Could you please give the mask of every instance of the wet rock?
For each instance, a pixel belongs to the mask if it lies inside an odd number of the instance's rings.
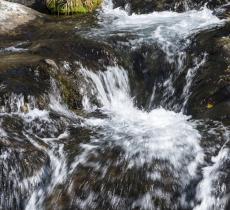
[[[95,70],[99,69],[101,70],[105,69],[105,66],[112,65],[116,64],[116,59],[112,49],[108,46],[104,44],[92,40],[88,40],[78,36],[72,38],[67,40],[52,40],[44,41],[40,47],[33,51],[34,54],[39,54],[45,57],[49,57],[52,59],[60,58],[64,61],[70,61],[71,63],[75,63],[76,66],[78,61],[84,66],[88,67],[90,69]]]
[[[195,41],[194,46],[198,53],[205,50],[208,54],[207,60],[205,64],[199,72],[195,79],[191,97],[189,101],[188,114],[192,114],[194,117],[198,117],[211,118],[217,120],[229,121],[230,111],[229,103],[230,101],[230,76],[229,72],[230,62],[230,46],[229,29],[230,25],[228,22],[224,27],[210,31],[204,32],[197,36]],[[210,41],[213,45],[209,45]]]
[[[228,0],[189,0],[188,2],[187,0],[188,7],[194,9],[192,8],[196,8],[196,9],[201,7],[205,5],[209,8],[212,9],[219,7],[228,3],[229,3]]]
[[[188,8],[192,9],[194,8],[198,9],[206,4],[209,8],[213,9],[217,7],[228,3],[228,1],[226,0],[220,0],[222,1],[214,0],[209,1],[207,0],[201,0],[203,1],[197,0],[191,0],[187,1],[181,0],[161,0],[157,1],[153,0],[146,0],[142,1],[138,0],[113,0],[115,8],[116,7],[121,7],[131,12],[132,13],[149,13],[155,11],[160,11],[171,10],[181,12],[187,10]]]
[[[49,109],[50,98],[49,94],[55,91],[53,86],[52,79],[55,81],[59,89],[64,102],[72,109],[77,109],[81,108],[81,96],[79,93],[79,88],[75,74],[66,73],[63,67],[59,68],[55,62],[49,58],[44,61],[40,61],[37,63],[23,66],[21,64],[12,68],[11,66],[7,67],[5,70],[0,72],[0,81],[1,87],[0,91],[1,95],[0,97],[1,111],[4,112],[28,112],[29,109],[37,108],[42,109]]]
[[[177,62],[169,62],[168,59],[167,54],[163,51],[161,47],[155,43],[150,45],[146,44],[143,44],[136,48],[131,50],[126,48],[122,49],[124,54],[120,54],[121,62],[125,69],[129,70],[130,73],[129,76],[131,88],[131,93],[135,98],[135,104],[140,108],[144,108],[150,110],[157,107],[162,106],[166,108],[172,109],[171,104],[174,104],[180,100],[179,97],[174,97],[166,98],[165,95],[168,90],[165,83],[171,76],[177,83],[178,89],[178,95],[181,94],[181,87],[183,87],[183,78],[178,82],[176,75],[176,71],[178,64]],[[154,94],[154,97],[151,96]]]
[[[58,67],[56,63],[54,63],[56,62],[50,59],[45,59],[44,62],[52,68],[50,69],[57,70],[58,70]]]
[[[225,19],[230,18],[230,3],[229,3],[227,4],[226,4],[214,10],[214,14],[220,18],[224,18]]]
[[[153,91],[153,88],[156,83],[160,83],[164,81],[170,73],[170,69],[172,69],[166,59],[166,54],[156,45],[149,46],[147,45],[142,45],[141,47],[131,52],[131,60],[133,65],[132,68],[135,72],[135,76],[131,80],[132,89],[133,93],[136,97],[136,102],[139,107],[145,107],[148,102],[149,95],[151,95]],[[155,97],[155,105],[158,106],[160,102],[160,99],[163,93],[162,91],[158,91]],[[166,73],[166,69],[168,70]]]
[[[226,25],[209,30],[206,30],[192,37],[192,44],[182,49],[185,56],[182,61],[183,63],[182,69],[178,70],[180,58],[175,55],[171,64],[167,59],[167,55],[161,50],[159,46],[152,44],[151,46],[143,45],[133,50],[129,50],[124,47],[124,51],[122,56],[125,60],[123,66],[130,71],[130,79],[132,95],[134,95],[136,100],[136,105],[141,108],[152,109],[161,106],[168,109],[180,112],[182,109],[187,114],[197,118],[208,118],[223,121],[227,123],[229,119],[230,110],[229,105],[230,95],[229,91],[230,73],[230,62],[229,21]],[[197,63],[202,63],[197,70],[192,80],[191,87],[186,95],[184,93],[185,88],[187,83],[186,78],[189,70],[196,68]],[[166,83],[171,77],[172,86],[173,90],[172,95],[169,91],[170,87]],[[185,95],[191,98],[185,104]],[[178,75],[178,71],[181,71]]]
[[[48,106],[48,96],[50,76],[44,69],[41,69],[39,65],[31,65],[17,68],[17,67],[0,72],[0,82],[1,86],[0,93],[1,93],[0,102],[2,111],[13,112],[17,111],[28,112],[28,107],[32,108],[37,107],[43,109]],[[22,102],[19,104],[18,100]]]
[[[74,72],[73,69],[78,67],[74,66],[70,67],[70,64],[66,62],[63,64],[60,63],[59,66],[54,61],[50,59],[45,59],[44,61],[46,66],[45,68],[49,71],[50,75],[56,82],[60,91],[61,96],[63,100],[68,106],[71,110],[75,110],[75,111],[82,108],[82,102],[81,104],[82,99],[82,95],[80,93],[80,88],[81,84],[80,80],[79,75]]]
[[[51,22],[49,27],[49,23],[23,28],[22,34],[4,36],[0,44],[3,43],[2,49],[12,46],[12,40],[21,40],[16,42],[15,46],[13,51],[1,51],[0,72],[1,84],[3,85],[1,99],[2,106],[4,107],[9,100],[12,94],[20,95],[24,97],[26,103],[28,103],[28,97],[34,96],[36,107],[42,108],[47,108],[49,103],[49,94],[52,89],[51,79],[54,80],[60,92],[63,102],[67,104],[69,108],[75,111],[80,110],[82,107],[80,89],[83,81],[79,73],[80,68],[85,67],[94,71],[106,69],[106,66],[111,65],[115,65],[116,61],[116,57],[111,47],[96,41],[84,38],[73,33],[72,28],[74,23],[69,23],[67,19],[67,23],[71,25],[67,28],[59,27],[56,23]],[[26,44],[22,44],[24,39],[31,39],[31,35],[33,37],[31,41],[27,41]],[[24,103],[19,109],[26,111]],[[34,28],[39,27],[39,33],[34,32]],[[45,37],[41,41],[40,39],[41,35]],[[9,44],[5,43],[7,39],[9,39]]]
[[[10,68],[14,68],[15,66],[20,67],[32,65],[36,65],[41,59],[41,57],[37,55],[27,54],[29,53],[20,54],[20,53],[18,54],[5,54],[1,55],[0,67],[0,71],[2,71],[6,70]]]
[[[211,109],[207,110],[203,116],[204,118],[208,118],[216,120],[220,120],[223,121],[223,122],[228,124],[229,119],[230,117],[230,113],[229,108],[230,110],[230,104],[229,100],[224,101],[226,102],[222,102],[215,105]]]

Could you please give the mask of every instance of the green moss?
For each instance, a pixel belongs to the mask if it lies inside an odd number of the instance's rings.
[[[88,9],[82,6],[78,7],[77,7],[74,12],[77,13],[83,13],[83,14],[88,12],[90,11],[86,10]]]
[[[74,82],[71,78],[61,74],[62,75],[58,75],[56,78],[59,82],[60,86],[61,94],[64,101],[72,110],[76,110],[82,107],[81,106],[82,97],[78,91],[74,84]]]
[[[68,1],[60,0],[46,0],[46,4],[47,8],[52,12],[50,13],[57,14],[65,15],[76,14],[85,14],[91,12],[100,6],[102,2],[102,0],[66,0]]]

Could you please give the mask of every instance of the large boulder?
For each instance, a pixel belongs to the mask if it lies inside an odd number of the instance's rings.
[[[7,1],[20,4],[24,5],[28,7],[33,7],[33,5],[38,4],[42,4],[43,1],[41,0],[7,0]]]
[[[42,16],[41,14],[35,11],[20,4],[8,2],[3,0],[1,0],[0,3],[0,35],[5,34],[20,26],[38,18]]]
[[[36,10],[40,12],[47,13],[49,12],[43,0],[6,0],[8,1],[21,4]]]

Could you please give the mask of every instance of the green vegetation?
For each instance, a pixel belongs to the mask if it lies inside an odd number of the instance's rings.
[[[46,5],[49,10],[54,14],[68,15],[73,14],[83,14],[94,11],[97,8],[101,5],[102,0],[45,0]]]

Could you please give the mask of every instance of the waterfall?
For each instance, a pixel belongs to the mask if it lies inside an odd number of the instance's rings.
[[[97,24],[80,32],[86,37],[100,44],[108,43],[108,49],[114,52],[114,59],[128,62],[103,63],[101,69],[87,64],[90,57],[82,56],[87,62],[81,62],[79,56],[74,57],[75,61],[71,63],[59,58],[64,67],[55,66],[54,72],[51,67],[47,67],[49,88],[41,97],[46,97],[47,104],[40,106],[36,95],[11,92],[0,105],[0,210],[45,210],[54,209],[67,210],[71,209],[94,210],[129,210],[226,210],[229,200],[229,140],[229,129],[220,122],[207,119],[200,120],[186,115],[196,78],[209,59],[209,54],[203,51],[189,54],[189,49],[195,36],[204,30],[224,26],[225,20],[218,19],[206,6],[197,11],[189,9],[190,0],[183,2],[187,10],[182,13],[167,11],[144,14],[130,14],[129,9],[113,8],[112,0],[106,0],[98,13]],[[149,92],[145,91],[144,86],[136,75],[131,54],[141,49],[143,45],[149,47],[150,60],[161,59],[164,65],[153,68],[153,73],[148,68],[154,67],[156,62],[140,65],[141,73],[152,73],[156,77],[150,77],[151,87]],[[68,89],[73,81],[77,80],[75,88],[79,88],[82,101],[82,108],[70,110],[66,96],[72,97]],[[0,53],[28,53],[29,49],[19,46],[12,46],[0,49]],[[142,86],[144,90],[139,92],[147,98],[141,106],[137,103],[139,99],[134,89]],[[158,59],[151,55],[154,50],[161,53]],[[67,87],[62,80],[62,75],[67,75]],[[8,85],[11,81],[0,85],[0,89]],[[163,75],[156,75],[160,67]],[[36,75],[40,69],[36,66]],[[148,56],[144,54],[143,61]],[[14,78],[14,83],[19,78]],[[96,62],[101,63],[100,58]],[[95,55],[100,53],[96,50]]]
[[[187,93],[191,88],[192,79],[196,75],[188,76],[194,72],[198,72],[204,61],[197,57],[203,57],[206,51],[194,58],[192,67],[188,67],[186,61],[187,57],[187,50],[191,44],[191,41],[194,36],[204,30],[214,27],[219,27],[225,24],[225,20],[221,20],[214,15],[212,11],[205,6],[199,10],[187,10],[186,12],[180,13],[170,11],[156,12],[148,14],[130,14],[120,8],[113,8],[111,0],[105,2],[100,15],[100,27],[90,31],[88,35],[96,40],[98,38],[107,40],[109,37],[118,36],[122,38],[128,35],[131,36],[130,40],[118,43],[125,46],[129,46],[132,51],[138,50],[143,45],[154,46],[158,46],[159,50],[163,51],[165,57],[161,57],[168,63],[168,67],[162,70],[166,76],[160,85],[162,87],[155,87],[157,92],[163,92],[160,105],[164,107],[178,111],[185,111],[186,104],[189,98]],[[186,71],[187,76],[185,80],[186,86],[180,98],[184,101],[178,103],[175,98],[175,84],[179,77]],[[153,83],[156,84],[158,80]]]
[[[128,75],[122,68],[116,67],[108,67],[108,71],[95,73],[83,68],[80,73],[85,77],[86,85],[84,92],[84,96],[89,98],[83,100],[88,102],[84,104],[85,109],[90,112],[98,109],[107,117],[102,119],[94,117],[85,120],[85,126],[89,126],[93,129],[100,133],[100,138],[93,137],[91,145],[87,146],[86,153],[97,153],[98,146],[94,148],[93,145],[99,145],[108,144],[112,147],[119,146],[125,153],[123,156],[128,165],[126,170],[136,168],[141,168],[147,165],[145,176],[154,182],[157,178],[162,181],[168,178],[160,171],[164,168],[155,168],[153,172],[148,167],[157,160],[165,160],[164,170],[168,170],[177,181],[175,185],[181,186],[181,190],[184,190],[190,181],[196,177],[196,172],[198,165],[202,164],[204,155],[202,149],[199,145],[200,137],[193,122],[189,122],[189,118],[181,114],[177,114],[173,112],[167,111],[161,108],[153,110],[149,112],[136,108],[131,97],[129,87]],[[144,209],[155,209],[154,203],[152,203],[150,198],[160,196],[159,199],[163,199],[153,186],[142,199],[140,196],[137,200],[133,201],[132,206],[138,206]],[[91,104],[90,100],[91,96],[96,97],[100,105],[98,106]],[[80,164],[78,159],[82,159],[87,166],[87,161],[83,158],[77,157],[77,163],[74,167]],[[105,170],[103,174],[108,173],[108,167],[96,166]],[[165,194],[164,189],[159,189],[162,195]],[[146,208],[146,202],[148,196],[150,200]],[[119,208],[120,203],[116,203],[117,207]],[[106,153],[106,148],[104,151],[100,145],[102,151]],[[95,98],[92,99],[95,103]],[[87,155],[84,152],[84,157]],[[169,202],[167,205],[171,205]]]

